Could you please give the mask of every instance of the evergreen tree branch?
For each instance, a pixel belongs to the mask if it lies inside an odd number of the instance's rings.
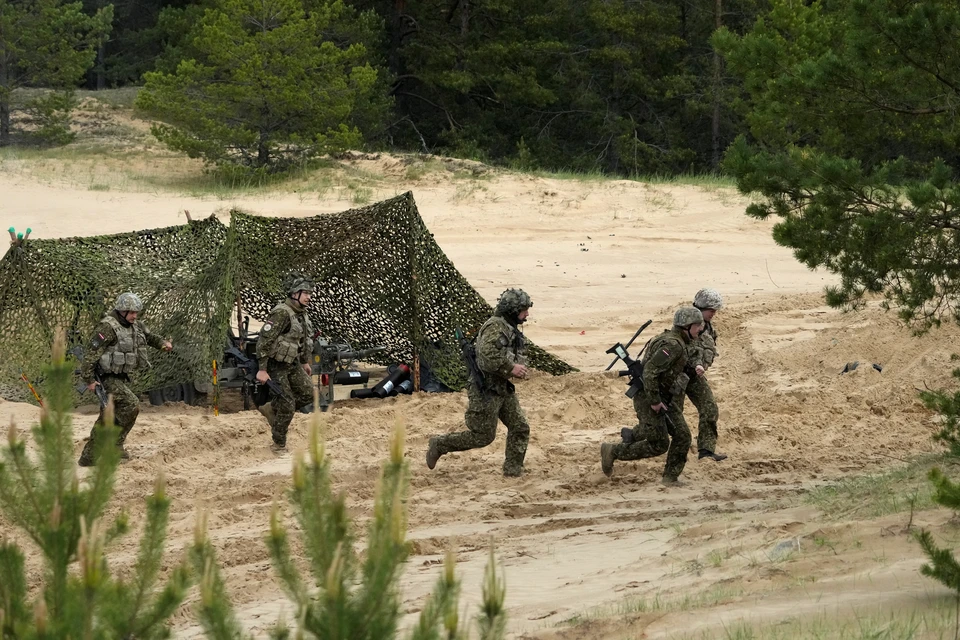
[[[24,557],[22,553],[15,545],[4,540],[0,542],[0,609],[3,613],[3,619],[0,623],[0,638],[15,638],[17,627],[26,623],[29,618],[29,610],[26,599],[27,595],[26,579],[24,571]]]
[[[151,626],[141,619],[141,613],[146,604],[148,595],[154,586],[161,566],[168,523],[170,501],[165,492],[165,482],[162,472],[157,477],[153,494],[147,498],[147,518],[138,553],[137,561],[134,567],[133,594],[131,605],[125,625],[127,632],[123,634],[141,638]]]
[[[504,637],[507,621],[504,606],[506,590],[505,582],[496,573],[496,561],[493,544],[491,544],[489,556],[485,571],[485,576],[482,589],[482,607],[481,612],[478,616],[477,621],[480,632],[480,640],[500,640]]]
[[[420,613],[416,627],[413,630],[409,640],[440,640],[445,637],[449,639],[457,637],[459,630],[457,606],[460,588],[460,582],[455,575],[455,564],[452,551],[448,550],[444,559],[444,570],[437,582],[432,593],[428,597]],[[446,634],[442,633],[440,629],[441,623]]]
[[[234,640],[243,637],[242,628],[238,621],[217,564],[215,551],[207,535],[206,512],[200,512],[197,517],[197,521],[194,532],[194,542],[189,552],[189,557],[194,573],[200,577],[200,601],[195,609],[206,636],[214,640]]]

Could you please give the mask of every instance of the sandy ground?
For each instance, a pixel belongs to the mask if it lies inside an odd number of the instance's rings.
[[[763,623],[939,606],[946,592],[917,573],[921,553],[904,530],[905,514],[865,520],[829,521],[801,498],[812,487],[844,477],[896,466],[914,455],[938,450],[931,438],[937,420],[918,403],[916,389],[948,384],[951,345],[960,335],[953,326],[916,339],[875,306],[845,314],[824,307],[820,292],[832,276],[809,271],[770,239],[771,224],[744,217],[745,200],[730,190],[606,181],[555,180],[506,173],[467,179],[443,170],[407,181],[400,158],[357,159],[356,166],[388,177],[371,185],[373,200],[412,189],[424,220],[455,265],[491,303],[505,287],[522,286],[535,301],[527,334],[583,371],[559,378],[539,374],[517,386],[533,430],[523,478],[502,478],[503,435],[490,448],[443,457],[433,473],[422,462],[429,435],[461,429],[466,394],[418,395],[379,401],[343,401],[327,417],[327,443],[337,487],[344,489],[359,525],[370,517],[376,472],[387,453],[388,430],[397,414],[406,422],[410,466],[409,535],[414,550],[401,582],[407,623],[414,618],[437,577],[442,550],[453,544],[467,604],[476,607],[488,540],[494,539],[506,573],[510,634],[517,638],[625,638],[720,637],[736,622]],[[133,459],[120,468],[115,503],[132,509],[133,523],[143,521],[142,501],[162,469],[173,501],[169,541],[171,565],[191,539],[197,507],[210,509],[210,532],[245,624],[260,637],[288,604],[277,586],[263,540],[272,504],[289,484],[291,456],[270,453],[268,427],[256,411],[219,415],[198,407],[145,405],[127,445]],[[604,373],[606,348],[652,318],[656,332],[703,285],[721,290],[729,304],[716,318],[721,356],[708,375],[721,406],[720,449],[731,457],[723,463],[689,459],[683,488],[665,490],[658,482],[663,459],[618,464],[611,480],[600,473],[599,446],[635,420],[623,380]],[[37,178],[25,163],[0,175],[2,224],[33,228],[35,238],[114,232],[182,223],[184,208],[199,218],[235,205],[267,215],[304,216],[350,208],[343,189],[220,199],[130,190],[95,191],[68,181]],[[111,547],[111,562],[121,568],[135,559],[137,535],[129,535]],[[177,637],[198,637],[200,632],[187,605],[177,615]],[[0,412],[30,425],[37,411],[28,405],[3,403]],[[291,428],[290,450],[304,445],[309,418],[298,414]],[[914,522],[949,529],[949,513],[925,510]],[[93,419],[92,408],[80,408],[76,421],[77,451]],[[853,359],[863,365],[850,375],[838,374]],[[696,412],[688,408],[688,419],[695,434]]]

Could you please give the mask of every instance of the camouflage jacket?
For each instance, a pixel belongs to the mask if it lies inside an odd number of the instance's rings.
[[[95,328],[89,345],[84,354],[80,375],[83,381],[90,385],[95,379],[95,368],[103,356],[117,344],[118,339],[110,321],[105,317]],[[141,321],[137,320],[134,324],[134,332],[143,336],[148,346],[158,349],[163,347],[165,340],[161,337],[151,333]],[[115,310],[108,315],[115,321],[123,325],[125,322]],[[137,366],[150,366],[147,361]]]
[[[652,406],[664,402],[671,401],[671,390],[678,376],[686,365],[688,360],[688,342],[686,336],[677,327],[665,331],[652,339],[644,354],[643,360],[644,366],[643,375],[644,393],[647,399],[647,403]]]
[[[688,365],[694,368],[700,364],[706,370],[710,368],[718,354],[717,345],[717,333],[711,322],[706,322],[697,340],[688,345]]]
[[[300,362],[305,364],[310,362],[313,348],[312,330],[306,310],[289,299],[273,308],[259,333],[257,352],[259,369],[266,372],[269,359],[284,363]]]
[[[524,352],[526,348],[524,334],[502,317],[494,315],[482,325],[477,335],[476,344],[477,363],[485,378],[485,390],[501,395],[506,395],[512,392],[511,372],[515,364],[525,364]]]

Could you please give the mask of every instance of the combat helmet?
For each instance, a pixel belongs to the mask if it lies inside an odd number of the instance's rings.
[[[701,311],[695,307],[682,307],[675,312],[673,325],[676,327],[682,327],[686,328],[694,324],[702,324],[704,321]]]
[[[314,284],[313,279],[301,272],[297,271],[293,271],[287,275],[284,281],[284,288],[289,296],[302,291],[307,291],[312,292],[314,288]]]
[[[706,309],[717,310],[722,309],[723,303],[721,294],[716,290],[712,288],[703,288],[696,293],[693,300],[693,306],[702,310]]]
[[[504,291],[499,298],[495,310],[494,314],[515,321],[521,312],[528,309],[534,305],[529,296],[524,290],[511,288]]]
[[[141,312],[143,308],[142,300],[135,293],[129,292],[124,292],[119,295],[114,304],[114,310],[121,312]]]

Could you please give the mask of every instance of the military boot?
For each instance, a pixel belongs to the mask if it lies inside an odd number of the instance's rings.
[[[610,443],[603,443],[601,446],[601,467],[603,472],[607,477],[612,476],[614,463],[614,445]]]
[[[120,450],[120,460],[129,460],[130,456],[125,447],[125,440],[128,435],[132,429],[132,425],[131,427],[122,428],[120,436],[118,438],[117,445]]]
[[[82,467],[89,467],[95,465],[95,460],[93,459],[94,443],[93,438],[87,440],[79,458],[77,464]]]
[[[700,449],[698,453],[698,459],[710,458],[718,462],[727,459],[728,456],[724,454],[720,454],[710,451],[706,449]]]
[[[272,428],[275,422],[275,414],[271,403],[266,403],[259,406],[258,411],[267,419],[268,425]]]
[[[428,448],[426,454],[426,463],[429,469],[431,470],[435,468],[437,462],[441,456],[438,445],[437,438],[432,436],[429,440]]]

